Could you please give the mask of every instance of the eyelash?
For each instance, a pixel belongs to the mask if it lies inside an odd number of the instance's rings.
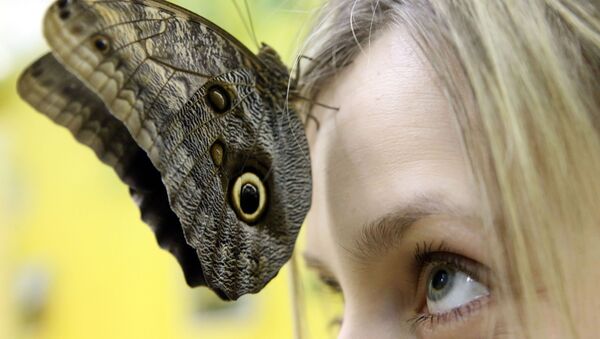
[[[319,281],[327,288],[328,292],[340,297],[344,299],[343,291],[340,285],[336,279],[325,275],[319,275]],[[343,321],[343,314],[335,314],[327,323],[327,329],[329,330],[340,327]]]
[[[323,285],[324,285],[328,288],[330,292],[337,294],[343,295],[341,286],[339,284],[335,278],[330,277],[322,275],[318,277],[320,278],[319,279]]]
[[[415,271],[418,275],[417,282],[417,286],[421,286],[426,281],[427,277],[423,274],[427,272],[426,269],[436,264],[447,264],[467,274],[475,279],[484,283],[488,286],[487,281],[488,269],[483,265],[461,255],[453,253],[442,241],[437,247],[434,243],[425,242],[421,244],[417,244],[414,255],[415,265]],[[437,324],[443,322],[460,320],[484,306],[488,298],[472,300],[473,301],[444,313],[436,314],[421,312],[408,320],[414,328],[424,323]],[[419,310],[424,307],[421,303]]]
[[[409,320],[414,328],[428,322],[432,325],[451,321],[457,321],[462,319],[472,313],[481,309],[486,302],[483,300],[477,299],[467,304],[454,309],[446,313],[442,314],[433,314],[421,313],[417,315]]]
[[[417,245],[414,253],[415,271],[417,275],[417,286],[421,286],[428,277],[424,277],[424,273],[428,267],[437,264],[444,263],[452,266],[458,270],[464,272],[475,279],[483,282],[487,285],[489,269],[483,265],[461,255],[453,253],[451,249],[442,242],[436,245],[432,242],[424,242]],[[444,313],[440,314],[433,314],[424,312],[420,312],[409,320],[413,329],[427,322],[431,324],[459,320],[480,309],[486,304],[487,300],[482,299],[478,299]],[[340,285],[334,278],[330,278],[322,275],[319,280],[328,288],[329,292],[339,295],[343,298],[343,293]],[[343,315],[339,315],[332,318],[328,324],[328,328],[332,328],[336,326],[341,326],[343,319]],[[422,309],[422,304],[418,309]]]

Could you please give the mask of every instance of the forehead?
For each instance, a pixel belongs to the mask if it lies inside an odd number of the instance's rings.
[[[347,69],[340,73],[319,96],[318,101],[339,108],[339,112],[317,108],[313,113],[321,124],[318,131],[314,128],[307,130],[311,151],[314,183],[312,208],[308,218],[309,251],[332,252],[332,244],[327,239],[335,239],[333,246],[351,246],[360,232],[360,226],[406,205],[417,196],[430,195],[449,200],[458,205],[469,204],[469,195],[465,192],[466,168],[457,132],[446,102],[431,70],[424,62],[413,39],[399,26],[383,33],[361,52]]]

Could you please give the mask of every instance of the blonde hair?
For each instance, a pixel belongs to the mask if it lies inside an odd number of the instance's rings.
[[[599,297],[580,295],[584,291],[592,291],[598,275],[590,278],[581,268],[597,269],[600,262],[600,140],[600,3],[592,0],[447,1],[403,0],[337,0],[329,2],[307,42],[311,62],[306,64],[300,88],[304,96],[315,99],[321,89],[382,31],[391,26],[400,25],[408,29],[437,75],[457,120],[465,150],[485,206],[481,214],[486,229],[497,242],[490,245],[498,285],[494,286],[497,298],[507,301],[504,316],[515,325],[522,337],[539,337],[535,330],[549,323],[544,307],[552,307],[559,316],[559,327],[570,337],[581,337],[580,324],[588,318],[587,326],[599,326],[593,323],[594,314],[581,314],[579,302],[594,303],[593,312],[600,312]]]

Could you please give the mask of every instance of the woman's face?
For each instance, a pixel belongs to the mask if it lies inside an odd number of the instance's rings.
[[[323,278],[336,280],[344,294],[345,306],[340,337],[345,338],[396,338],[414,334],[424,338],[479,338],[485,330],[484,316],[489,315],[493,300],[487,286],[487,273],[483,233],[477,217],[478,199],[456,128],[447,103],[433,76],[433,72],[424,62],[414,41],[400,27],[384,32],[368,46],[362,46],[364,51],[319,94],[318,102],[337,107],[339,111],[316,108],[313,112],[320,124],[318,131],[312,123],[307,128],[311,151],[313,178],[313,202],[307,221],[307,247],[304,254],[307,264],[317,270]]]

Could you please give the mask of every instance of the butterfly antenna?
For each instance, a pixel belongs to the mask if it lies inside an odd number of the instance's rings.
[[[238,15],[241,19],[245,29],[253,41],[257,49],[259,48],[259,45],[256,39],[253,29],[251,17],[248,19],[250,19],[250,23],[249,25],[237,1],[236,0],[232,0],[232,2],[235,8]],[[247,2],[245,1],[247,12],[248,14],[249,12]]]
[[[307,101],[312,105],[321,107],[326,109],[335,111],[339,111],[340,108],[317,102],[309,98],[304,97],[299,95],[295,95],[294,99],[304,100],[302,101]]]
[[[250,9],[250,7],[247,0],[244,0],[245,7],[251,30],[251,34],[255,44],[257,48],[260,48],[260,45],[257,38],[256,33],[253,22],[252,15]]]
[[[300,61],[305,58],[311,61],[313,60],[312,58],[305,56],[301,54],[296,58],[295,67],[295,78],[292,78],[291,73],[288,79],[287,89],[285,98],[283,120],[282,118],[279,126],[280,130],[285,120],[287,120],[288,126],[291,127],[291,114],[296,114],[289,106],[290,99],[296,99],[300,97],[297,90],[297,86],[299,82],[300,70]],[[295,142],[297,142],[299,136],[297,136],[292,128],[290,130]],[[309,155],[303,152],[302,156],[310,163],[310,159]]]

